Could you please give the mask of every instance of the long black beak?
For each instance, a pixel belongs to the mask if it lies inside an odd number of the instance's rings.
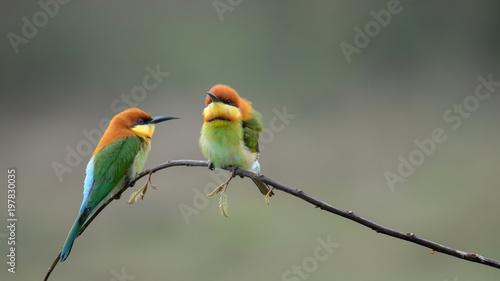
[[[152,124],[156,124],[161,122],[173,119],[180,119],[180,117],[174,116],[156,116],[158,117],[153,117],[148,123]]]
[[[214,102],[222,102],[222,100],[210,92],[207,92],[207,95],[209,95],[213,103]]]

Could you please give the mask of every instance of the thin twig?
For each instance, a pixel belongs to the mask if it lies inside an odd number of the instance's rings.
[[[388,228],[379,224],[364,218],[356,214],[352,211],[346,211],[335,207],[325,202],[311,196],[300,190],[287,186],[267,177],[260,175],[241,169],[237,169],[236,175],[253,178],[273,186],[277,189],[283,191],[310,203],[325,211],[341,216],[370,228],[378,233],[380,233],[417,244],[428,248],[435,252],[439,252],[465,260],[478,263],[496,268],[500,268],[500,261],[494,260],[475,253],[470,253],[458,250],[417,236],[413,233],[406,232],[402,232]]]
[[[470,253],[454,249],[444,245],[419,237],[412,233],[402,232],[388,228],[360,216],[351,211],[347,211],[333,206],[325,202],[313,197],[298,189],[286,185],[276,181],[263,175],[260,175],[238,168],[234,170],[234,175],[255,179],[270,185],[279,190],[283,191],[301,199],[321,209],[353,221],[370,228],[378,233],[380,233],[417,244],[428,248],[435,252],[439,252],[465,260],[478,263],[496,268],[500,268],[500,261],[494,260],[475,253]],[[120,197],[122,193],[144,176],[154,173],[160,170],[175,166],[202,167],[208,167],[209,162],[200,160],[171,160],[144,171],[137,175],[135,179],[126,184],[116,195],[108,200],[86,221],[78,235],[79,237],[96,216],[110,203],[115,199]],[[44,281],[46,281],[57,264],[60,258],[60,253],[49,269]],[[233,171],[230,166],[225,170]]]
[[[113,201],[120,198],[123,193],[130,187],[134,186],[137,181],[143,177],[150,174],[154,173],[159,170],[174,166],[189,166],[208,167],[209,163],[208,161],[196,160],[171,160],[156,166],[150,169],[144,171],[139,174],[132,180],[125,184],[123,188],[99,207],[84,224],[77,235],[78,238],[85,230],[88,226],[103,209]],[[61,251],[52,264],[48,269],[48,271],[43,281],[47,281],[60,259]]]

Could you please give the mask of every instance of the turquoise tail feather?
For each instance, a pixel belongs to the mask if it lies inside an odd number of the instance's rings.
[[[254,179],[252,179],[253,181],[259,189],[262,194],[265,195],[269,195],[269,197],[274,195],[274,194],[268,186],[268,185],[258,180]]]
[[[62,262],[66,260],[69,255],[74,242],[79,232],[82,227],[85,220],[80,220],[81,216],[78,216],[75,222],[72,227],[72,228],[67,237],[62,250],[61,252],[61,256],[60,261]]]

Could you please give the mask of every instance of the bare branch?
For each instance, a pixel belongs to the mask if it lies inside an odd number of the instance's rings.
[[[417,244],[429,248],[434,252],[439,252],[469,261],[479,263],[496,268],[500,268],[500,262],[483,256],[478,254],[465,252],[419,237],[412,233],[406,232],[402,232],[385,227],[379,224],[364,218],[356,214],[352,211],[346,211],[335,207],[325,202],[315,198],[307,194],[301,190],[296,189],[280,183],[272,179],[245,170],[237,169],[236,174],[239,175],[256,179],[273,186],[277,189],[285,192],[297,197],[310,203],[325,211],[335,214],[356,222],[370,228],[378,233],[380,233]]]
[[[428,248],[435,252],[439,252],[465,260],[478,263],[496,268],[500,268],[500,262],[474,253],[470,253],[454,249],[444,245],[419,237],[412,233],[402,232],[388,228],[360,216],[351,211],[347,211],[333,206],[325,202],[313,197],[298,189],[286,185],[276,181],[263,175],[260,175],[238,168],[234,170],[234,175],[256,179],[274,187],[274,188],[290,194],[312,204],[321,209],[353,221],[370,228],[378,233],[380,233],[417,244]],[[88,219],[79,232],[78,236],[82,234],[95,217],[108,205],[115,199],[119,199],[122,193],[135,184],[140,179],[145,176],[167,168],[176,166],[199,167],[208,167],[210,162],[199,160],[171,160],[142,172],[136,178],[125,184],[123,188],[113,197],[108,200]],[[57,264],[60,258],[60,253],[49,269],[44,281],[48,280],[51,273]],[[230,166],[225,170],[233,171]]]
[[[154,173],[159,170],[160,170],[174,166],[185,166],[192,167],[190,166],[204,167],[208,167],[209,163],[208,161],[196,160],[171,160],[156,166],[150,169],[144,171],[135,177],[134,179],[127,183],[125,183],[123,188],[99,207],[84,224],[80,230],[77,236],[78,237],[84,232],[89,225],[99,214],[109,204],[116,199],[120,199],[121,195],[130,187],[134,186],[137,181],[143,177],[150,174]],[[48,269],[48,271],[43,281],[47,281],[60,259],[61,251],[52,264]]]

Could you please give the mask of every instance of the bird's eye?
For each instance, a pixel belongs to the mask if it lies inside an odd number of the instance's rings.
[[[144,120],[141,118],[140,117],[137,121],[138,124],[144,124]]]
[[[227,99],[226,102],[226,104],[231,104],[232,101],[229,99]]]

